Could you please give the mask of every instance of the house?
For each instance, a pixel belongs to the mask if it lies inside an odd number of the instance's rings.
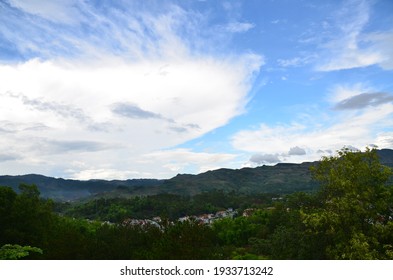
[[[160,224],[157,222],[152,220],[146,219],[133,219],[129,218],[125,220],[124,220],[122,224],[124,226],[139,226],[143,228],[143,227],[154,226],[160,228],[161,228]]]
[[[246,217],[250,217],[257,209],[253,208],[248,208],[244,210],[242,216]]]

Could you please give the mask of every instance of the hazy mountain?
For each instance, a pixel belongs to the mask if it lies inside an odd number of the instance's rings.
[[[58,200],[73,200],[91,197],[92,196],[123,196],[146,195],[161,193],[165,192],[186,195],[193,195],[198,193],[215,189],[222,189],[226,191],[236,191],[244,193],[275,193],[279,194],[300,191],[314,191],[318,186],[316,182],[312,181],[309,169],[311,165],[315,164],[318,162],[300,164],[280,163],[274,166],[262,166],[254,168],[230,169],[220,169],[203,173],[196,175],[184,174],[180,174],[168,180],[143,179],[121,180],[96,180],[82,181],[48,177],[34,174],[18,176],[0,176],[0,185],[5,186],[10,186],[17,191],[20,183],[32,184],[36,184],[39,188],[43,197],[49,197]],[[393,150],[385,149],[377,151],[382,163],[393,168]]]
[[[0,176],[0,186],[9,186],[17,191],[19,184],[23,183],[26,184],[34,184],[38,186],[42,197],[47,197],[59,200],[74,200],[87,197],[101,193],[111,192],[117,189],[131,188],[135,187],[136,189],[141,188],[159,185],[163,182],[155,179],[141,179],[119,180],[113,180],[109,181],[105,180],[90,180],[86,181],[76,180],[68,180],[60,178],[47,177],[42,175],[32,174],[27,175],[13,176]]]

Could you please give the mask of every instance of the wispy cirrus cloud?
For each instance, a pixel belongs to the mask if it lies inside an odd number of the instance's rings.
[[[342,6],[335,15],[335,19],[330,28],[332,35],[327,37],[322,44],[320,44],[321,51],[319,54],[320,60],[316,66],[316,70],[323,71],[333,71],[378,65],[384,69],[393,69],[393,58],[391,48],[386,47],[392,43],[393,34],[393,30],[383,30],[376,34],[366,32],[365,28],[369,22],[371,16],[372,6],[370,1],[362,0],[353,0],[344,2]]]
[[[203,15],[180,7],[169,2],[152,2],[147,6],[140,2],[120,3],[114,6],[105,4],[97,5],[92,1],[69,0],[65,1],[33,1],[14,0],[0,4],[0,34],[7,40],[26,58],[39,57],[45,59],[63,58],[86,59],[103,59],[108,56],[131,60],[142,59],[158,59],[164,57],[181,57],[197,50],[201,32],[199,27],[207,20]],[[178,36],[185,34],[188,36]]]
[[[295,58],[285,59],[278,59],[277,61],[280,66],[285,67],[297,67],[305,64],[305,59],[301,57],[293,57]]]
[[[55,22],[59,22],[68,24],[72,24],[77,23],[81,16],[81,14],[79,10],[76,6],[81,4],[80,1],[74,0],[50,1],[52,0],[31,0],[27,1],[21,0],[8,0],[8,2],[11,6],[33,15],[37,15],[51,21]]]
[[[246,22],[232,22],[225,25],[221,27],[221,28],[226,31],[233,33],[239,33],[246,32],[255,27],[255,24],[250,23]]]

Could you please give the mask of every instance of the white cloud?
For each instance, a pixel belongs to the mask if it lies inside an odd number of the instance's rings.
[[[135,171],[131,171],[115,169],[88,169],[78,170],[76,171],[72,169],[68,169],[70,170],[66,170],[66,172],[70,177],[71,179],[80,180],[89,180],[93,178],[110,179],[126,180],[127,179],[137,177],[139,178],[150,177],[153,175],[149,173],[142,173]]]
[[[61,27],[27,18],[18,23],[15,17],[9,18],[21,28],[13,33],[8,25],[0,27],[0,33],[6,34],[7,38],[15,43],[18,50],[29,57],[33,49],[36,57],[19,63],[0,63],[0,134],[8,137],[0,137],[0,153],[7,162],[0,164],[3,173],[11,174],[30,173],[40,173],[84,179],[93,178],[158,177],[167,178],[172,176],[184,166],[188,168],[182,160],[194,159],[200,166],[198,171],[217,167],[234,156],[222,155],[194,154],[190,151],[176,154],[180,158],[173,165],[172,160],[143,163],[153,151],[165,150],[195,138],[226,124],[234,117],[244,112],[253,76],[263,64],[263,57],[252,53],[216,57],[211,54],[202,54],[198,48],[194,49],[190,41],[206,40],[191,32],[186,32],[190,37],[184,36],[184,31],[195,30],[203,18],[176,6],[153,14],[146,11],[134,14],[129,10],[111,10],[112,14],[100,14],[92,8],[88,15],[80,14],[79,22],[91,20],[84,28],[93,29],[86,34],[79,27],[73,28],[74,33]],[[37,10],[41,4],[19,2],[18,7],[23,10],[49,19],[50,9],[57,9],[57,4],[44,10]],[[51,44],[41,47],[40,42],[45,40],[47,36],[73,51],[65,55]],[[64,17],[61,24],[72,24]],[[14,154],[9,157],[10,149]]]
[[[95,6],[93,1],[29,1],[13,0],[17,10],[9,8],[6,4],[2,4],[0,23],[0,34],[7,40],[26,58],[40,57],[44,59],[63,58],[102,60],[111,56],[125,60],[159,59],[163,57],[169,57],[181,59],[184,55],[199,51],[202,39],[200,39],[201,29],[207,19],[201,14],[185,10],[168,2],[153,2],[146,7],[142,2],[135,2],[117,3],[117,6]],[[32,14],[27,16],[26,12]]]
[[[333,86],[330,91],[327,100],[328,101],[334,105],[343,101],[351,98],[365,92],[370,92],[374,91],[374,89],[368,85],[364,83],[356,83],[354,84],[342,84]]]
[[[332,28],[333,35],[321,46],[322,50],[320,54],[320,61],[315,68],[320,71],[332,71],[377,65],[388,70],[393,69],[393,57],[391,47],[393,35],[393,31],[387,31],[371,34],[366,33],[364,30],[369,21],[372,7],[370,6],[370,2],[363,0],[353,0],[345,3],[335,16],[336,21]]]
[[[380,54],[381,58],[379,64],[383,69],[388,70],[392,70],[393,68],[393,47],[392,49],[393,41],[393,31],[388,31],[390,32],[384,32],[374,33],[368,34],[364,36],[364,41],[368,42],[372,42],[370,48],[377,50]]]
[[[92,141],[99,139],[111,145],[132,148],[136,154],[177,145],[201,135],[225,124],[233,117],[243,112],[247,99],[249,72],[243,66],[243,62],[184,58],[182,62],[174,61],[135,63],[112,66],[104,65],[98,68],[94,66],[73,66],[55,62],[36,60],[13,66],[0,65],[0,74],[5,80],[0,86],[0,120],[16,122],[27,127],[31,123],[39,123],[44,131],[20,130],[14,136],[3,143],[3,148],[8,150],[11,140],[14,150],[32,157],[41,157],[34,150],[24,149],[26,139],[37,136],[58,141],[76,140],[81,141]],[[135,104],[132,108],[144,108],[132,113],[151,117],[139,118],[126,118],[113,109],[114,104]],[[159,74],[158,69],[164,64],[169,65],[165,76]],[[110,161],[116,162],[116,158]]]
[[[317,59],[316,55],[306,54],[302,55],[304,56],[300,56],[288,59],[278,59],[277,62],[279,66],[284,67],[300,67],[308,64],[315,61],[316,57]]]
[[[251,23],[245,22],[232,22],[223,27],[226,31],[233,33],[241,33],[246,32],[255,27],[255,25]]]
[[[190,173],[199,173],[225,167],[231,168],[235,167],[231,165],[238,156],[236,154],[220,153],[194,152],[188,149],[181,149],[177,149],[163,150],[149,153],[144,155],[140,162],[144,164],[149,164],[157,162],[157,161],[161,163],[163,167],[170,170],[175,172],[186,171]]]
[[[374,143],[381,148],[393,148],[393,144],[391,132],[380,133],[387,128],[393,126],[393,105],[390,101],[385,103],[375,104],[375,106],[363,106],[357,110],[351,110],[323,112],[310,116],[310,121],[303,117],[300,121],[289,124],[275,125],[275,126],[263,124],[254,129],[243,130],[234,135],[232,139],[232,145],[236,149],[250,153],[267,154],[279,155],[278,159],[293,162],[298,162],[314,160],[318,160],[321,155],[321,151],[334,151],[350,145],[359,148],[363,148]],[[331,93],[336,103],[343,100],[348,96],[356,95],[357,91],[344,90],[344,88],[355,88],[362,89],[359,85],[351,87],[336,86],[336,92]]]
[[[33,15],[37,15],[54,22],[61,22],[70,24],[71,23],[75,23],[80,16],[80,12],[74,7],[77,3],[77,0],[63,0],[59,1],[47,0],[7,0],[11,5]]]
[[[393,146],[393,132],[382,132],[378,134],[376,139],[374,143],[377,147],[381,149],[386,148],[390,148],[390,150]]]
[[[287,59],[278,59],[277,61],[280,66],[285,67],[295,67],[299,66],[303,64],[303,59],[300,57],[293,57],[295,58]]]
[[[376,64],[380,64],[386,60],[382,54],[378,53],[373,50],[360,50],[356,48],[352,50],[348,49],[341,51],[333,51],[332,55],[334,58],[324,64],[318,66],[317,70],[322,71],[332,71],[363,67],[370,66]],[[341,48],[338,46],[334,48]]]

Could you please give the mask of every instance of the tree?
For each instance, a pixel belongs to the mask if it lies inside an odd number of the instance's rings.
[[[43,253],[41,249],[36,247],[6,244],[7,245],[3,245],[0,249],[0,260],[15,260],[23,258],[30,255],[28,254],[32,253],[30,252],[42,254]]]
[[[301,209],[302,220],[306,227],[308,232],[314,234],[326,244],[326,257],[332,259],[365,259],[388,258],[390,253],[388,245],[393,241],[388,238],[382,239],[378,232],[385,231],[390,228],[389,221],[392,215],[392,190],[386,185],[393,171],[380,163],[376,150],[367,148],[365,152],[353,151],[346,149],[339,150],[336,156],[324,157],[320,163],[312,169],[313,177],[320,182],[320,190],[317,196],[321,206],[311,209]],[[393,236],[388,231],[384,236]]]
[[[210,226],[201,224],[194,220],[187,221],[181,222],[178,221],[173,224],[170,224],[165,228],[161,239],[156,241],[154,245],[156,252],[155,256],[159,259],[183,259],[187,260],[196,259],[216,259],[220,254],[217,244],[216,236]]]
[[[25,245],[30,245],[44,248],[47,240],[50,234],[49,230],[50,230],[54,216],[52,210],[52,202],[49,200],[44,200],[40,199],[37,186],[31,185],[21,184],[19,188],[21,192],[16,197],[12,205],[12,209],[8,215],[12,221],[12,226],[7,233],[7,243]]]
[[[13,226],[13,220],[11,215],[14,203],[16,199],[17,195],[10,187],[0,187],[0,240],[0,244],[4,244],[9,242],[8,238],[9,234],[8,233]]]

